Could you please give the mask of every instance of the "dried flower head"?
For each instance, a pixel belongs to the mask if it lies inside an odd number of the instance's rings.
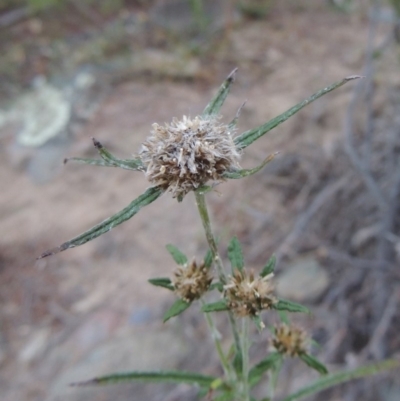
[[[259,276],[255,278],[253,272],[248,275],[243,271],[236,270],[234,274],[229,281],[224,287],[224,296],[228,302],[228,307],[237,315],[243,317],[248,315],[253,316],[258,315],[261,310],[265,309],[269,309],[278,301],[274,295],[274,286],[272,282],[273,273],[263,277]]]
[[[292,325],[288,325],[283,323],[275,326],[275,336],[271,340],[271,348],[282,354],[284,354],[292,357],[301,355],[307,352],[308,342],[308,338],[306,332],[302,328]]]
[[[235,145],[232,136],[232,129],[227,125],[219,123],[218,119],[214,117],[196,117],[192,119],[184,116],[182,120],[173,119],[172,123],[161,126],[155,123],[150,135],[142,145],[139,156],[146,169],[146,176],[151,183],[161,187],[165,190],[172,192],[173,196],[181,200],[189,191],[194,190],[203,185],[210,180],[219,181],[224,180],[223,173],[239,168],[238,162],[240,158],[240,154]]]
[[[191,302],[196,299],[199,299],[208,289],[213,279],[209,269],[205,266],[203,261],[199,266],[194,259],[188,266],[181,266],[174,272],[175,278],[172,280],[174,285],[175,291],[180,298],[187,302]]]

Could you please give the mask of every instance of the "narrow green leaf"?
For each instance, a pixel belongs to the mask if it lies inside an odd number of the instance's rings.
[[[162,287],[173,291],[174,289],[174,287],[169,278],[165,278],[163,277],[161,278],[155,278],[147,280],[152,284],[152,285]]]
[[[206,268],[210,268],[212,264],[213,260],[213,256],[211,251],[210,248],[207,252],[207,253],[204,259],[204,264]]]
[[[283,401],[292,401],[300,399],[337,385],[356,379],[370,376],[387,370],[398,369],[400,366],[400,361],[396,360],[385,360],[385,361],[364,366],[353,370],[331,374],[328,375],[321,378],[312,384],[301,389],[285,398]]]
[[[300,354],[300,359],[310,367],[318,372],[323,375],[329,374],[328,373],[328,369],[320,362],[315,358],[312,356],[308,354]]]
[[[202,113],[203,117],[214,116],[218,114],[229,92],[231,84],[233,83],[237,69],[236,67],[228,76],[223,83],[214,97],[206,107]]]
[[[315,93],[308,98],[297,104],[288,110],[264,124],[256,128],[247,131],[235,138],[235,143],[239,149],[245,148],[265,134],[288,119],[309,104],[328,93],[338,88],[348,82],[355,79],[362,78],[359,76],[349,76]]]
[[[127,170],[136,171],[143,171],[144,168],[139,159],[118,159],[118,164],[115,162],[112,163],[103,159],[92,159],[86,158],[72,157],[64,159],[64,164],[70,161],[76,162],[81,164],[85,164],[98,166],[105,167],[119,167]]]
[[[263,268],[260,274],[261,277],[264,277],[274,272],[275,267],[276,263],[276,256],[274,255],[272,255],[270,259],[269,259],[267,263]]]
[[[223,173],[223,177],[230,179],[238,179],[246,177],[254,174],[260,171],[267,164],[274,159],[278,152],[275,153],[270,155],[258,166],[252,169],[245,169],[234,171],[228,172]]]
[[[282,357],[279,353],[275,352],[273,352],[260,362],[251,369],[249,373],[249,378],[250,386],[252,387],[256,385],[261,379],[263,374],[274,367],[274,366]]]
[[[76,237],[64,243],[57,247],[44,252],[38,259],[46,257],[74,247],[82,245],[106,233],[118,225],[132,218],[142,207],[146,206],[156,200],[164,191],[159,187],[153,187],[146,190],[147,191],[133,201],[125,208],[119,212]]]
[[[145,168],[143,164],[140,159],[118,159],[113,155],[98,141],[94,138],[92,138],[94,145],[98,151],[101,158],[106,162],[107,166],[119,167],[124,169],[133,170],[145,171]]]
[[[282,311],[295,312],[305,313],[309,314],[311,313],[309,309],[302,305],[297,303],[282,299],[280,299],[277,303],[272,306],[273,309]]]
[[[238,271],[243,271],[244,263],[242,249],[239,241],[237,237],[233,237],[230,242],[228,248],[228,257],[230,261],[232,268],[232,273],[236,269],[240,270]]]
[[[154,382],[159,383],[163,382],[174,383],[179,383],[196,384],[205,387],[209,387],[216,378],[211,376],[203,375],[195,372],[175,371],[163,371],[147,372],[133,371],[135,372],[119,373],[95,378],[84,382],[72,383],[72,386],[102,385],[113,384],[123,382],[131,382],[135,381],[148,382]]]
[[[170,244],[169,244],[165,246],[167,247],[166,248],[173,258],[175,262],[179,265],[185,265],[187,262],[188,261],[186,256],[177,248],[174,246]]]
[[[237,350],[236,348],[235,355],[233,361],[233,366],[238,376],[239,375],[241,377],[243,373],[243,358],[242,354],[241,349]]]
[[[190,307],[191,303],[189,303],[181,299],[177,299],[175,302],[168,310],[165,314],[163,318],[163,322],[165,323],[167,321],[171,318],[176,316],[180,314]]]
[[[256,315],[257,316],[253,316],[252,319],[256,326],[259,332],[261,332],[265,327],[265,326],[260,316]]]
[[[231,130],[233,130],[235,129],[241,112],[246,103],[246,100],[239,108],[233,120],[228,124],[228,128]]]
[[[212,312],[216,312],[225,311],[229,309],[227,305],[225,300],[221,300],[216,302],[205,304],[202,306],[201,311],[207,313]]]
[[[281,322],[286,324],[289,325],[289,319],[287,314],[285,310],[278,310],[278,314],[281,321]]]

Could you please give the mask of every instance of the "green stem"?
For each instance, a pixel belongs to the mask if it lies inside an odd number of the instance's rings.
[[[247,317],[243,317],[242,320],[241,344],[242,356],[242,367],[243,389],[243,401],[250,401],[250,397],[249,380],[248,381],[249,373],[249,320]]]
[[[214,343],[216,349],[222,366],[225,374],[229,381],[233,383],[235,379],[233,372],[229,363],[222,349],[222,346],[220,340],[220,335],[217,329],[210,313],[204,313],[204,315],[211,333]],[[200,302],[202,306],[206,303],[201,299]]]
[[[204,194],[199,192],[195,191],[196,202],[205,232],[208,244],[210,248],[216,267],[217,272],[221,283],[224,284],[227,282],[226,277],[221,259],[219,255],[216,242],[212,231],[210,219],[206,203]]]
[[[207,241],[211,251],[216,268],[219,279],[222,284],[226,284],[227,280],[222,260],[219,254],[216,242],[214,235],[212,231],[210,218],[207,207],[204,194],[199,191],[194,191],[196,200],[196,202],[205,232]],[[237,327],[235,319],[231,311],[228,312],[230,324],[234,339],[236,352],[241,352],[241,347],[240,338]],[[231,372],[231,368],[229,371]]]

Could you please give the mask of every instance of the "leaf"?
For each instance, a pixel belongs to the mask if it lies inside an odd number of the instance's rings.
[[[212,100],[211,100],[202,113],[203,117],[214,116],[218,114],[230,90],[230,86],[234,81],[237,68],[235,68],[228,76],[220,87],[218,91]]]
[[[94,138],[92,138],[94,145],[98,151],[101,158],[106,162],[108,166],[119,167],[124,169],[133,170],[145,171],[145,168],[140,159],[118,159],[113,155],[98,141]]]
[[[309,309],[302,305],[297,303],[282,299],[280,299],[277,303],[272,306],[273,309],[282,311],[295,312],[305,313],[309,314],[311,313]]]
[[[235,138],[235,143],[239,149],[244,149],[252,143],[268,132],[288,119],[299,111],[304,107],[321,97],[330,92],[350,81],[356,79],[363,77],[357,76],[350,76],[327,87],[320,90],[312,95],[308,98],[297,104],[288,110],[264,124],[256,128],[247,131]]]
[[[243,372],[243,358],[242,354],[241,349],[236,349],[235,351],[235,355],[233,361],[233,366],[237,375],[242,376]]]
[[[275,352],[274,352],[270,354],[266,358],[261,361],[250,370],[249,375],[249,382],[251,387],[255,386],[260,380],[261,379],[263,374],[274,367],[275,365],[282,357],[279,353]]]
[[[210,268],[212,264],[213,260],[213,256],[211,251],[210,248],[207,252],[207,253],[204,259],[204,264],[206,268]]]
[[[164,315],[163,320],[164,323],[170,319],[171,318],[176,316],[180,314],[190,307],[191,303],[189,303],[181,299],[177,299],[175,302],[168,310]]]
[[[272,255],[270,259],[269,259],[267,263],[263,268],[260,274],[261,277],[264,277],[274,272],[275,267],[276,263],[276,256],[274,255]]]
[[[348,371],[330,374],[321,378],[312,384],[301,389],[285,398],[283,401],[292,401],[300,399],[345,382],[352,380],[370,376],[377,373],[388,370],[396,369],[400,367],[400,361],[396,360],[388,360],[381,362],[372,364]]]
[[[207,313],[212,312],[216,312],[225,311],[229,309],[226,303],[226,300],[221,300],[216,302],[205,304],[202,306],[201,311]]]
[[[179,265],[185,265],[187,262],[188,261],[186,256],[177,248],[174,246],[170,244],[169,244],[165,246],[167,247],[166,248],[173,258],[175,262]]]
[[[147,280],[152,284],[152,285],[165,288],[173,291],[175,289],[169,278],[165,278],[164,277],[160,278],[155,278]]]
[[[321,374],[324,375],[328,374],[328,369],[320,362],[317,359],[310,355],[306,353],[304,353],[299,356],[302,361],[307,364],[307,365]]]
[[[38,259],[46,257],[74,247],[82,245],[106,233],[118,225],[132,218],[142,207],[146,206],[156,200],[164,191],[159,187],[151,187],[144,193],[132,202],[125,208],[119,212],[76,237],[64,243],[57,247],[44,252]]]
[[[242,249],[239,241],[237,237],[233,237],[230,242],[228,248],[228,257],[230,261],[232,268],[232,273],[236,269],[242,272],[244,264],[243,257]]]
[[[178,371],[165,371],[147,372],[133,371],[135,372],[119,373],[95,378],[84,382],[72,383],[72,386],[102,385],[113,384],[123,382],[131,382],[135,381],[154,382],[159,383],[163,382],[174,383],[179,383],[196,384],[205,387],[209,387],[216,378],[211,376],[204,375],[192,372]]]
[[[254,174],[260,171],[267,164],[274,159],[278,152],[275,153],[270,155],[258,166],[252,169],[244,169],[236,171],[226,172],[223,175],[224,178],[233,179],[238,179],[246,177]]]
[[[116,159],[120,162],[116,163],[116,162],[112,163],[101,159],[92,159],[86,158],[72,157],[64,159],[64,164],[70,161],[73,161],[81,164],[85,164],[106,167],[119,167],[127,170],[138,171],[143,171],[144,167],[141,163],[140,159]]]
[[[281,321],[281,322],[286,324],[289,325],[289,321],[288,316],[285,310],[278,310],[278,314]]]
[[[237,111],[237,112],[233,120],[228,124],[228,128],[231,130],[234,130],[236,127],[240,114],[246,103],[246,101],[242,103],[242,104]]]

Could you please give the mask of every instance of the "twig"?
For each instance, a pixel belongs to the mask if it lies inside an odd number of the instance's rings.
[[[378,360],[382,359],[385,355],[385,348],[386,348],[383,344],[384,337],[397,310],[397,306],[400,301],[400,290],[397,289],[393,292],[388,301],[386,307],[378,324],[375,329],[373,334],[370,340],[362,352],[362,357],[367,357],[367,354],[370,353]]]
[[[327,186],[314,198],[312,202],[309,206],[298,218],[291,232],[282,243],[276,252],[276,255],[278,260],[284,255],[290,253],[291,249],[290,249],[296,241],[299,236],[303,233],[310,220],[327,201],[330,198],[334,196],[336,192],[343,188],[348,184],[350,180],[350,176],[346,176],[342,177],[333,183]]]
[[[344,127],[345,139],[345,150],[349,157],[354,167],[361,177],[382,213],[387,210],[388,206],[387,202],[381,190],[372,176],[368,167],[356,152],[353,140],[354,134],[353,126],[354,124],[353,117],[355,113],[355,108],[364,88],[364,85],[371,87],[372,76],[373,72],[373,43],[377,22],[377,18],[371,18],[368,37],[367,50],[363,73],[366,77],[366,80],[357,82],[354,89],[352,98],[349,105],[346,115]],[[377,1],[373,7],[373,11],[377,9]]]

